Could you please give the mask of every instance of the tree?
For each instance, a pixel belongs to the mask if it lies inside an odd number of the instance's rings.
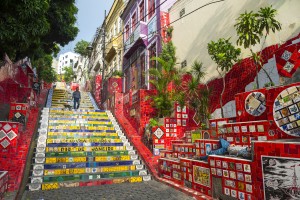
[[[46,54],[58,53],[59,49],[59,45],[64,46],[70,41],[74,40],[78,32],[78,28],[75,25],[76,19],[75,15],[78,10],[75,5],[75,0],[59,1],[61,0],[2,0],[0,3],[0,47],[1,45],[0,54],[4,55],[6,52],[13,61],[27,56],[33,59],[42,58]]]
[[[271,7],[260,8],[257,14],[252,12],[254,11],[242,13],[237,20],[237,22],[235,25],[238,36],[237,44],[242,45],[246,48],[250,48],[251,55],[255,63],[256,67],[256,72],[258,75],[258,65],[264,71],[270,81],[271,85],[274,83],[268,73],[266,72],[262,66],[263,61],[261,60],[261,56],[258,54],[253,52],[252,47],[260,42],[264,32],[265,32],[264,41],[262,47],[263,48],[265,41],[271,30],[274,34],[276,30],[281,30],[281,26],[279,22],[275,18],[277,11]],[[256,80],[257,88],[259,88],[258,78],[256,75]]]
[[[226,73],[230,71],[230,70],[236,61],[237,62],[241,52],[240,48],[236,48],[231,44],[230,39],[230,38],[226,39],[222,38],[217,41],[218,42],[211,41],[208,45],[208,52],[211,57],[211,58],[217,65],[217,70],[220,76],[222,77],[223,81],[223,86],[220,99],[221,113],[222,118],[224,117],[222,100],[226,85],[225,81],[225,77]],[[221,72],[225,73],[222,76]]]
[[[87,49],[87,48],[89,44],[90,43],[84,40],[80,40],[82,41],[77,42],[76,46],[75,44],[74,52],[79,54],[83,57],[87,57],[89,53]]]
[[[179,84],[181,79],[180,78],[180,71],[175,68],[176,60],[175,53],[176,49],[171,40],[169,43],[163,44],[162,51],[159,57],[155,57],[150,60],[155,61],[159,64],[157,68],[150,68],[149,71],[150,78],[149,82],[154,86],[157,92],[156,95],[149,97],[153,100],[153,105],[157,110],[157,118],[167,117],[171,115],[173,110],[173,103],[175,99],[176,101],[175,89],[170,91],[167,89],[170,84]]]
[[[64,79],[66,83],[70,83],[75,77],[75,74],[73,70],[72,66],[66,66],[63,68],[64,72]]]
[[[262,48],[265,42],[266,40],[266,39],[270,32],[271,30],[274,34],[275,33],[277,29],[277,31],[281,30],[281,26],[280,22],[275,19],[275,17],[277,14],[277,10],[272,8],[272,6],[268,7],[262,8],[260,8],[257,15],[258,19],[257,20],[259,28],[259,32],[261,36],[262,35],[264,31],[265,32],[263,45],[262,44]]]
[[[44,55],[44,57],[37,59],[33,61],[33,66],[35,66],[37,70],[37,72],[38,78],[43,80],[48,83],[52,83],[56,81],[57,79],[57,75],[56,71],[52,68],[52,63],[53,57],[50,55]]]
[[[202,63],[198,61],[194,61],[193,65],[192,66],[192,70],[187,73],[191,75],[191,77],[186,84],[185,92],[183,94],[186,98],[188,102],[189,107],[193,108],[193,109],[196,113],[196,117],[203,123],[208,124],[208,120],[210,115],[209,108],[209,99],[211,92],[207,85],[202,82],[206,74],[204,71],[204,68]]]

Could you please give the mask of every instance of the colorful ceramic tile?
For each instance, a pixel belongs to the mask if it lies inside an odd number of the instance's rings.
[[[237,197],[237,191],[235,190],[231,190],[231,196],[235,198]]]
[[[217,174],[218,176],[222,176],[222,170],[221,169],[217,169]]]
[[[239,172],[237,172],[237,180],[242,181],[244,181],[244,174]]]
[[[252,193],[252,185],[250,184],[246,184],[246,192],[251,193]]]
[[[228,170],[223,170],[223,176],[229,178],[229,175]]]
[[[238,182],[237,185],[238,190],[243,191],[245,190],[245,183],[241,182]]]
[[[234,133],[239,133],[240,131],[240,130],[239,126],[234,126]]]
[[[195,166],[194,164],[193,168],[193,172],[194,182],[207,187],[210,187],[210,170],[211,169],[202,167],[198,166]]]
[[[236,170],[239,171],[243,171],[243,165],[239,163],[236,163]]]
[[[221,161],[220,160],[216,160],[216,167],[221,168]]]
[[[230,196],[230,189],[225,187],[224,188],[224,194],[228,196]]]
[[[248,130],[247,126],[241,126],[241,129],[243,133],[248,132]]]
[[[238,195],[238,199],[241,200],[245,200],[245,193],[244,192],[240,192],[239,190]]]
[[[245,182],[251,183],[252,181],[251,175],[245,174]]]
[[[229,171],[230,178],[232,179],[236,179],[236,172],[234,171]]]
[[[250,125],[249,128],[249,132],[256,132],[256,128],[255,125]]]
[[[216,175],[216,169],[215,168],[211,168],[211,173],[212,175]]]
[[[210,162],[210,166],[213,167],[215,166],[215,160],[211,159]]]
[[[235,170],[235,163],[231,162],[229,162],[229,169],[231,170]]]
[[[260,132],[264,132],[264,125],[257,125],[257,131]]]
[[[251,168],[249,164],[245,164],[243,165],[244,167],[244,172],[252,173],[251,172]]]

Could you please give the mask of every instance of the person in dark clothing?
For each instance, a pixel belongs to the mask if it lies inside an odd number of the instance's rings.
[[[74,91],[72,96],[74,100],[74,109],[78,109],[80,104],[81,95],[78,87],[77,86],[76,91]],[[77,103],[77,107],[76,105]]]
[[[198,159],[202,160],[207,161],[209,155],[225,155],[227,152],[230,155],[238,157],[247,158],[245,159],[250,159],[252,154],[251,153],[251,148],[249,147],[244,147],[236,146],[223,139],[221,139],[219,140],[220,144],[220,148],[216,150],[210,150],[206,156],[202,156]]]

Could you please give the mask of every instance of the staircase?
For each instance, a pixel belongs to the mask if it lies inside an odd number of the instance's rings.
[[[94,109],[95,104],[89,93],[82,93],[82,99],[80,109],[76,110],[65,109],[63,105],[71,99],[67,92],[61,89],[55,89],[49,92],[50,96],[53,92],[52,104],[52,108],[44,108],[42,112],[40,129],[35,150],[28,189],[32,191],[37,190],[48,190],[66,187],[73,187],[97,185],[120,183],[128,182],[127,183],[147,181],[152,179],[137,153],[124,134],[110,111],[105,111]],[[48,101],[47,106],[51,106]],[[48,100],[52,99],[49,96]]]

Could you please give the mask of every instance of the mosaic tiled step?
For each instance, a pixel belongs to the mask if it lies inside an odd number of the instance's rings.
[[[115,166],[132,165],[139,165],[141,161],[137,160],[133,160],[135,161],[129,160],[131,161],[118,161],[100,162],[94,162],[76,163],[62,163],[48,164],[44,164],[44,169],[58,169],[75,168],[81,168],[96,167],[100,167]]]
[[[116,133],[116,131],[112,128],[108,127],[100,129],[101,128],[97,129],[96,129],[92,127],[88,127],[88,129],[84,129],[84,127],[81,128],[83,129],[77,129],[79,130],[75,129],[71,130],[65,129],[49,129],[49,132],[63,133],[67,132],[72,133],[86,133],[88,132],[93,133],[97,132],[95,133]]]
[[[67,120],[73,121],[73,120],[75,121],[79,119],[80,118],[76,118],[72,116],[68,116],[64,118],[60,117],[56,117],[56,118],[51,117],[47,118],[49,119],[49,122],[56,121],[69,121]],[[80,120],[89,121],[99,121],[107,122],[111,121],[107,118],[102,119],[100,118],[85,118]]]
[[[133,156],[127,155],[123,155],[121,156],[105,156],[87,157],[78,157],[80,156],[74,157],[46,157],[45,160],[45,164],[66,163],[81,162],[100,162],[119,161],[127,161],[134,160],[134,157],[137,159],[139,157]],[[41,158],[40,156],[39,159]],[[33,159],[35,159],[34,157]]]
[[[56,129],[56,132],[62,130],[64,131],[62,132],[67,132],[69,130],[71,132],[76,130],[80,131],[91,130],[101,130],[99,131],[104,130],[111,130],[112,132],[116,132],[113,130],[115,130],[113,126],[108,125],[104,126],[92,126],[86,125],[88,126],[49,126],[49,131],[54,131],[54,133]]]
[[[32,173],[33,176],[31,177],[39,177],[45,175],[45,176],[50,175],[62,175],[81,174],[95,173],[112,172],[122,172],[124,171],[145,170],[144,165],[137,165],[117,166],[102,167],[96,168],[81,168],[61,169],[45,169],[44,171],[44,166],[40,164],[37,164],[33,166]]]
[[[100,116],[102,115],[107,116],[106,112],[102,110],[88,110],[80,109],[76,111],[69,111],[54,109],[50,109],[49,115],[50,113],[50,115],[54,113],[57,114],[74,115],[76,112],[76,114],[85,115],[100,115]]]
[[[90,124],[105,125],[109,124],[109,125],[113,124],[109,121],[99,121],[83,120],[49,120],[49,125],[55,125],[66,124],[70,125],[75,124],[73,125],[80,124]]]
[[[68,123],[64,124],[60,123],[49,123],[49,129],[52,129],[57,127],[58,128],[65,128],[72,127],[74,129],[78,129],[83,126],[84,127],[113,127],[113,125],[108,122],[103,122],[98,124],[84,123]]]
[[[68,135],[55,135],[49,136],[48,134],[48,139],[76,139],[74,140],[79,139],[103,139],[101,138],[106,139],[117,139],[120,137],[118,136],[111,136],[110,137],[109,132],[107,136],[106,135],[100,136],[96,136],[91,134],[91,135],[76,134]]]
[[[128,177],[118,178],[114,178],[103,180],[83,181],[79,182],[69,181],[71,182],[66,182],[46,183],[40,183],[42,182],[41,178],[37,178],[33,181],[34,183],[29,184],[29,189],[32,190],[41,190],[39,189],[46,190],[52,190],[67,187],[78,187],[89,186],[104,185],[109,184],[128,183],[133,183],[138,182],[147,181],[151,180],[151,176],[147,175],[148,176],[140,176]]]
[[[123,182],[137,182],[151,180],[145,167],[126,137],[113,117],[111,113],[101,110],[78,109],[77,111],[66,111],[61,108],[53,108],[42,110],[42,117],[38,140],[33,161],[31,183],[29,186],[29,190],[46,189],[56,189],[62,187],[66,187],[90,185],[109,184]],[[86,97],[81,106],[91,105]]]
[[[75,139],[77,138],[69,139],[47,139],[46,142],[47,144],[64,143],[79,143],[77,144],[86,143],[96,144],[99,143],[119,143],[124,142],[120,139],[113,139],[105,137],[106,138],[81,138]]]
[[[133,147],[131,146],[100,146],[96,147],[43,147],[45,150],[45,152],[80,152],[84,151],[88,152],[99,151],[112,151],[133,150]],[[37,148],[40,148],[38,147],[36,148],[36,152],[40,152]]]
[[[71,157],[92,156],[117,156],[132,155],[136,155],[136,152],[134,151],[128,151],[124,150],[126,151],[103,151],[85,152],[49,152],[45,153],[45,156],[48,157]]]
[[[97,143],[93,142],[89,143],[80,143],[75,142],[73,143],[49,143],[48,142],[47,147],[113,147],[122,146],[125,145],[121,142],[115,143]]]
[[[83,174],[73,175],[75,174],[69,175],[51,176],[43,176],[43,182],[46,183],[53,182],[72,181],[80,181],[95,180],[102,179],[117,178],[121,177],[138,176],[147,175],[147,174],[146,170],[142,171],[137,170],[133,171],[115,172],[103,173],[87,174]]]
[[[49,120],[68,120],[68,119],[72,120],[83,119],[89,121],[89,120],[98,121],[108,121],[109,119],[105,116],[96,116],[98,115],[91,116],[87,116],[71,115],[73,116],[69,115],[50,115],[49,118]]]
[[[119,137],[119,135],[118,133],[114,131],[110,131],[106,133],[107,132],[96,132],[92,131],[82,132],[50,132],[49,130],[48,134],[48,138],[57,137],[76,137],[80,136],[85,137],[83,136],[98,137]]]

